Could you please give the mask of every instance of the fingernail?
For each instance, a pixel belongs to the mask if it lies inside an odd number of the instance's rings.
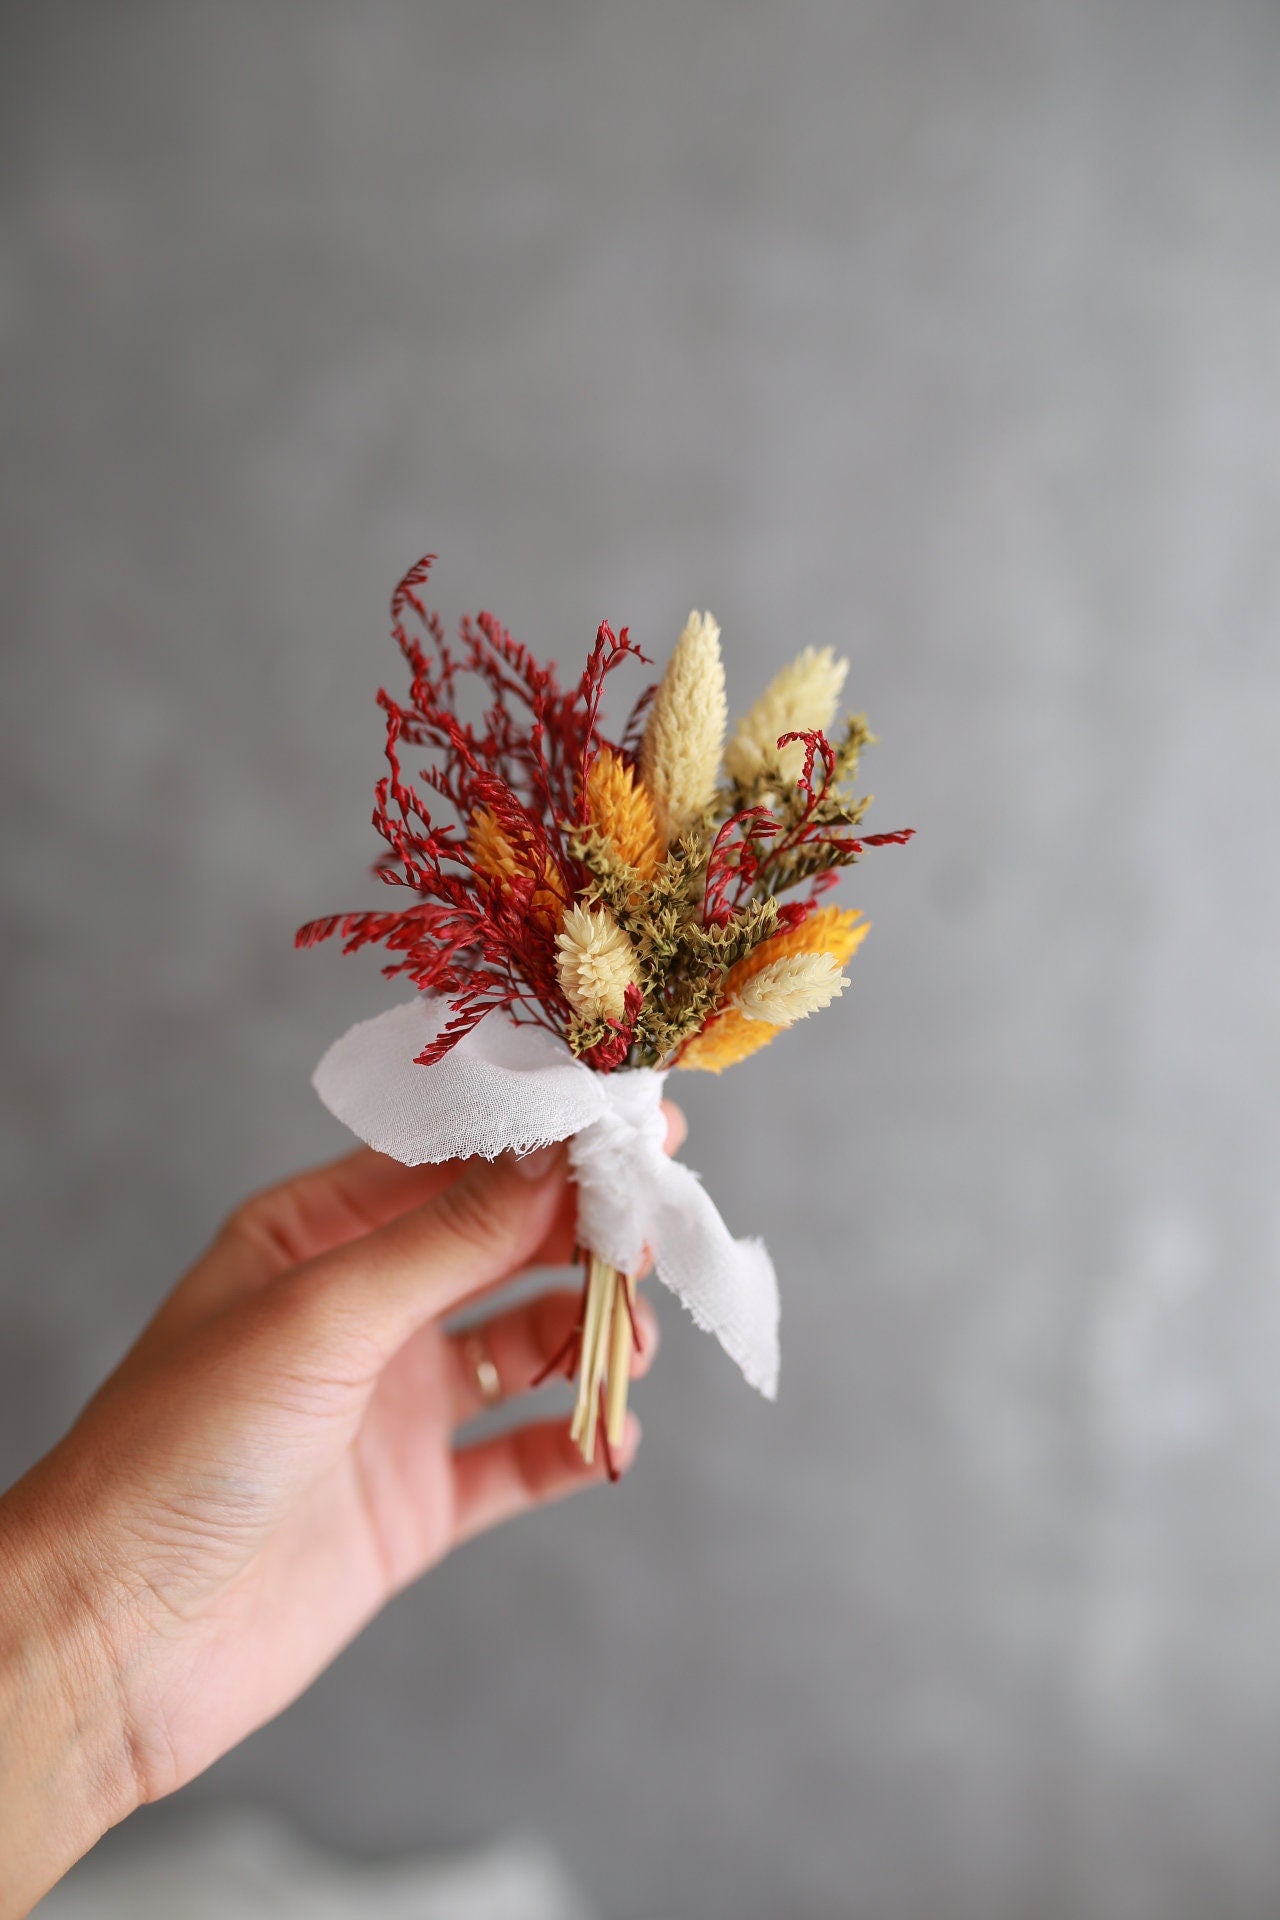
[[[525,1155],[514,1157],[515,1170],[522,1178],[532,1182],[542,1179],[555,1166],[564,1150],[559,1144],[553,1144],[533,1151]]]

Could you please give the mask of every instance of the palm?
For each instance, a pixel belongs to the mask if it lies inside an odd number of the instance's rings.
[[[114,1521],[128,1536],[129,1629],[136,1633],[140,1598],[151,1643],[146,1664],[132,1659],[119,1626],[109,1652],[130,1677],[128,1709],[145,1797],[173,1790],[293,1699],[391,1595],[476,1531],[593,1478],[568,1444],[563,1422],[530,1425],[458,1452],[455,1432],[483,1405],[476,1377],[438,1311],[399,1335],[346,1317],[334,1333],[310,1327],[330,1268],[341,1278],[354,1256],[386,1243],[373,1268],[369,1319],[387,1311],[399,1260],[420,1288],[431,1259],[416,1249],[432,1205],[462,1190],[458,1168],[407,1171],[365,1154],[251,1204],[170,1299],[65,1445],[90,1440],[89,1455],[106,1458],[124,1408],[141,1441],[135,1450],[149,1470],[113,1478]],[[484,1329],[505,1397],[525,1390],[573,1325],[578,1295],[566,1290],[491,1315]],[[525,1264],[562,1262],[571,1248],[572,1206],[562,1182],[549,1197],[531,1188],[519,1196],[533,1244],[515,1250],[471,1249],[475,1279],[454,1281],[443,1312]]]
[[[409,1343],[388,1367],[349,1440],[342,1433],[346,1415],[326,1407],[318,1424],[313,1476],[281,1520],[271,1525],[275,1488],[268,1488],[263,1532],[247,1553],[216,1555],[224,1564],[207,1569],[199,1632],[174,1649],[185,1673],[152,1676],[168,1697],[191,1703],[191,1713],[169,1714],[167,1741],[177,1779],[191,1778],[219,1753],[293,1698],[402,1584],[444,1556],[454,1537],[452,1442],[444,1383],[450,1354],[444,1336],[433,1326]],[[225,1540],[223,1516],[191,1512],[189,1522]]]

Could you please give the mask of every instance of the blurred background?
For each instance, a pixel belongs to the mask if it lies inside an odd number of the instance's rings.
[[[607,1920],[1000,1920],[1226,1920],[1280,1909],[1280,1496],[1276,739],[1280,705],[1280,14],[1270,0],[557,4],[44,4],[4,8],[0,337],[3,341],[4,1271],[0,1301],[0,1476],[13,1478],[55,1438],[225,1212],[250,1189],[345,1145],[307,1080],[331,1038],[395,998],[373,959],[292,953],[299,920],[368,901],[380,683],[398,676],[384,610],[402,567],[432,548],[442,611],[491,607],[533,648],[575,664],[606,616],[663,661],[693,603],[720,617],[735,708],[803,643],[835,643],[883,743],[866,762],[875,827],[918,827],[912,846],[867,857],[842,891],[875,922],[843,1002],[719,1084],[687,1075],[688,1151],[737,1232],[766,1231],[785,1286],[783,1394],[771,1410],[665,1298],[662,1364],[639,1396],[647,1439],[630,1481],[472,1546],[396,1604],[289,1714],[102,1850],[171,1845],[175,1821],[250,1803],[357,1862],[531,1833]]]

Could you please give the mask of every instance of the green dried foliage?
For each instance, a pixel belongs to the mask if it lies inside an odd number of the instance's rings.
[[[832,742],[836,754],[835,785],[842,787],[856,775],[863,748],[877,743],[876,736],[871,732],[866,714],[851,715],[846,722],[844,734],[838,742]]]
[[[636,1032],[636,1044],[642,1064],[656,1064],[670,1055],[685,1040],[701,1028],[719,1003],[724,977],[732,966],[777,929],[777,905],[771,898],[753,901],[723,926],[705,926],[696,911],[687,915],[679,931],[670,960],[663,964],[647,963],[642,984],[645,996]]]
[[[777,906],[771,897],[756,898],[723,925],[704,925],[702,914],[711,836],[706,827],[698,824],[678,839],[647,883],[595,832],[588,830],[574,840],[572,851],[587,869],[591,880],[583,896],[590,905],[606,907],[630,938],[639,960],[643,1004],[635,1032],[632,1057],[637,1065],[658,1065],[704,1024],[718,1003],[724,977],[730,968],[777,928]],[[605,1023],[577,1021],[569,1034],[574,1052],[585,1053],[609,1037]]]
[[[589,1021],[575,1016],[568,1030],[568,1042],[575,1056],[580,1056],[608,1040],[611,1034],[610,1024],[606,1020]]]

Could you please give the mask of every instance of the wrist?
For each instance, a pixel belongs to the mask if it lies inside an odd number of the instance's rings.
[[[38,1469],[0,1502],[0,1920],[22,1916],[105,1831],[132,1811],[138,1801],[116,1678],[71,1547],[75,1529],[63,1532],[36,1519]]]

